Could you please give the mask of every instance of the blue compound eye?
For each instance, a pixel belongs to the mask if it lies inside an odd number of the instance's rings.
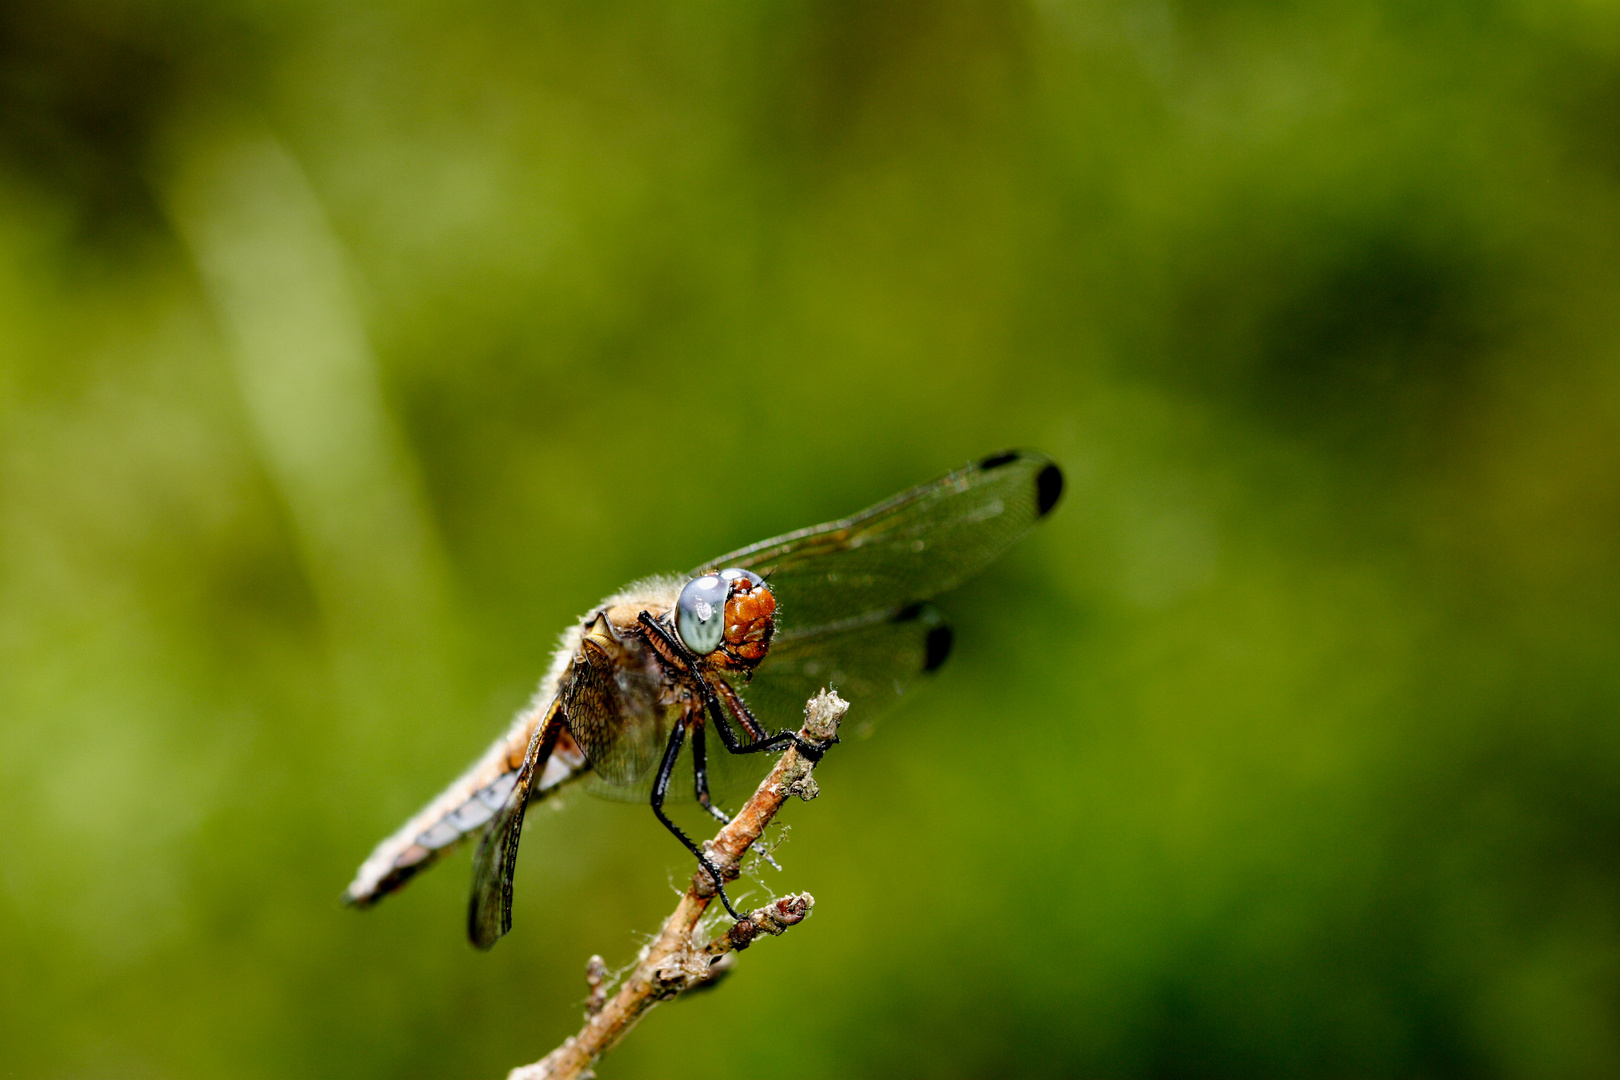
[[[695,654],[701,656],[714,652],[722,643],[724,636],[725,604],[734,579],[712,574],[693,579],[684,586],[677,602],[676,629],[683,643]]]

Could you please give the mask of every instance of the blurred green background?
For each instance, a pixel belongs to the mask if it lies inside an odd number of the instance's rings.
[[[559,629],[621,583],[857,508],[1001,446],[1039,447],[1064,463],[1070,487],[1056,515],[992,571],[943,602],[958,628],[954,659],[909,707],[829,757],[817,804],[790,808],[779,888],[817,895],[812,922],[749,953],[725,987],[658,1010],[600,1069],[604,1077],[1369,1075],[1616,1076],[1620,1057],[1620,8],[1598,0],[1397,4],[1043,0],[1029,5],[904,3],[347,5],[63,0],[0,12],[0,945],[0,1075],[24,1077],[499,1077],[577,1028],[589,954],[627,963],[691,867],[643,808],[576,798],[526,830],[513,934],[484,956],[462,940],[466,853],[364,916],[336,904],[363,855],[479,752],[532,690]]]

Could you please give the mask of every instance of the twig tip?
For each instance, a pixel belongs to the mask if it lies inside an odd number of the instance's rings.
[[[830,688],[823,688],[806,703],[804,731],[809,737],[821,741],[836,740],[839,723],[849,708],[849,704]]]

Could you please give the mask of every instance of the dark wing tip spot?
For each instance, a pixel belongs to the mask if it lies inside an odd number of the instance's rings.
[[[1036,475],[1036,487],[1038,516],[1043,517],[1048,514],[1058,501],[1064,489],[1064,480],[1061,470],[1054,464],[1049,464]]]
[[[903,623],[917,620],[923,613],[926,604],[920,602],[916,602],[902,609],[893,616],[892,621],[896,623]]]
[[[980,461],[979,467],[984,470],[991,470],[1011,463],[1019,459],[1020,455],[1017,451],[1005,451],[985,457]]]
[[[932,672],[943,664],[951,652],[953,641],[953,632],[947,624],[940,624],[930,629],[925,641],[925,655],[924,672]]]

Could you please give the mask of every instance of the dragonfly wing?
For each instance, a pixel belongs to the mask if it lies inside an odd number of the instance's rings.
[[[586,787],[591,793],[619,801],[640,801],[646,797],[673,724],[678,719],[679,707],[662,703],[659,684],[648,671],[643,653],[593,622],[574,658],[562,693],[571,733],[594,768]]]
[[[639,655],[602,634],[592,633],[584,637],[563,689],[563,708],[569,719],[570,731],[593,766],[597,786],[632,786],[651,772],[661,756],[669,729],[668,711],[659,701],[659,686],[649,674]]]
[[[598,770],[585,780],[584,788],[592,795],[612,801],[634,803],[647,801],[657,772],[656,766],[661,759],[676,717],[661,710],[651,719],[626,730],[624,737],[616,744],[608,757],[609,771]],[[675,776],[689,776],[689,748],[683,747]],[[671,788],[668,797],[670,801],[679,801],[690,795],[678,785]]]
[[[900,494],[851,517],[766,540],[718,558],[693,572],[694,576],[728,567],[746,568],[766,576],[779,604],[782,630],[802,633],[864,626],[953,587],[983,570],[1052,509],[1063,489],[1062,472],[1048,457],[1032,452],[1011,452],[995,455]]]
[[[735,755],[728,753],[718,734],[705,730],[706,768],[711,796],[724,804],[728,797],[748,795],[774,763],[774,759],[766,760],[766,755]],[[594,774],[586,778],[583,787],[591,795],[608,801],[637,804],[648,804],[658,769],[650,768],[634,782],[614,783]],[[665,805],[691,803],[695,797],[693,781],[693,739],[689,737],[684,741],[672,770],[673,780],[664,797]],[[670,727],[663,728],[664,743],[667,747]]]
[[[856,706],[861,723],[870,721],[900,701],[916,679],[938,668],[948,656],[952,640],[951,630],[937,609],[927,604],[913,604],[893,615],[872,618],[862,625],[833,624],[805,631],[793,629],[775,637],[768,657],[747,686],[739,688],[751,708],[767,729],[799,727],[807,700],[823,687],[831,687]]]
[[[484,832],[473,860],[473,879],[468,912],[468,936],[475,946],[486,951],[510,929],[514,870],[523,823],[531,789],[542,772],[566,724],[563,712],[553,709],[547,723],[536,728],[510,791]]]

